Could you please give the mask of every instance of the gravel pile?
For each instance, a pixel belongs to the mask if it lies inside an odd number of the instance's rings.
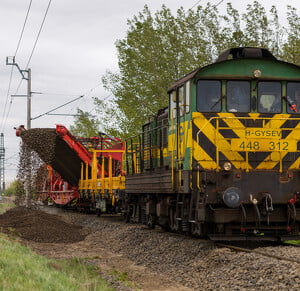
[[[251,290],[300,290],[300,268],[299,264],[266,257],[259,254],[236,252],[229,249],[216,247],[211,243],[196,239],[148,229],[141,225],[132,225],[121,222],[112,221],[104,217],[98,219],[94,217],[82,215],[78,220],[83,225],[93,227],[96,231],[91,239],[97,240],[100,244],[110,248],[114,252],[121,253],[139,265],[143,265],[160,274],[166,275],[171,279],[193,289],[200,290],[240,290],[244,289]],[[300,258],[300,248],[289,246],[269,246],[256,249],[266,253],[275,253],[280,256],[296,258]]]
[[[7,211],[2,215],[0,215],[0,230],[3,232],[19,236],[24,239],[37,242],[50,243],[72,243],[80,241],[84,239],[86,235],[83,234],[81,226],[67,223],[58,216],[48,214],[38,210],[34,210],[23,207],[16,207]]]

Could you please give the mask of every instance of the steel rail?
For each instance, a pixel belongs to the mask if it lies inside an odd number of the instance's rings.
[[[245,248],[228,245],[220,243],[216,243],[214,244],[220,247],[224,247],[238,251],[242,252],[255,253],[263,256],[275,258],[279,260],[289,261],[292,262],[300,264],[300,260],[298,259],[292,258],[288,258],[271,254],[262,252],[257,250],[253,250]]]

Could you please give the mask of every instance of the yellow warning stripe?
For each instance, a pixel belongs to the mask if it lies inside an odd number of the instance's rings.
[[[230,151],[223,151],[222,149],[228,149],[230,148],[230,144],[217,130],[211,123],[212,122],[207,122],[207,120],[202,114],[198,114],[197,118],[194,118],[193,120],[196,126],[200,129],[202,129],[203,134],[216,146],[216,151],[222,152],[222,153],[227,159],[231,161],[233,165],[237,168],[241,167],[241,163],[236,161],[244,161],[244,159],[238,152]],[[221,150],[216,143],[216,140],[222,140],[222,148]],[[251,169],[251,168],[248,164],[248,168]],[[193,157],[197,158],[197,155]]]
[[[211,122],[214,118],[216,121],[216,125],[221,120],[228,126],[228,130],[232,130],[238,138],[244,138],[245,130],[247,127],[240,121],[238,117],[231,113],[218,113],[218,117],[206,118],[202,113],[193,114],[193,122],[216,148],[216,156],[215,160],[216,164],[218,160],[217,153],[222,153],[236,168],[247,169],[252,169],[247,160],[248,152],[246,152],[246,162],[244,159],[237,151],[232,151],[230,142],[231,138],[225,138],[218,130],[218,126],[214,127]],[[270,118],[264,119],[256,113],[249,115],[249,120],[253,120],[262,119],[263,124],[262,128],[281,129],[282,125],[288,120],[289,115],[283,114],[277,114]],[[289,152],[274,152],[278,154],[278,159],[273,157],[275,157],[271,151],[266,158],[257,165],[256,169],[265,169],[269,170],[274,168],[281,160],[281,164],[283,159]],[[197,160],[199,160],[198,155],[200,159],[207,160],[210,154],[204,154],[205,150],[201,146],[197,145],[197,141],[193,141],[193,157]],[[284,128],[284,130],[289,130],[291,131],[285,139],[289,139],[300,140],[300,122],[295,128]],[[300,167],[300,157],[288,168],[291,169]],[[212,164],[210,161],[210,163],[208,167],[211,168]],[[222,129],[227,129],[227,127],[219,127]],[[248,118],[240,117],[247,120]],[[267,120],[266,124],[263,123]]]
[[[270,153],[256,168],[257,170],[264,169],[272,169],[277,165],[279,161],[273,161],[271,160],[271,156],[272,152],[270,152]],[[277,118],[281,118],[284,116],[281,114],[277,114],[272,117],[268,124],[270,128],[275,129],[280,129],[282,125],[286,122],[286,119],[274,119]],[[283,158],[282,154],[280,154],[281,159]]]

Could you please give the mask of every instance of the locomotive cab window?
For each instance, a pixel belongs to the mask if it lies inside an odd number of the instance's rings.
[[[221,82],[219,81],[207,80],[199,80],[197,83],[197,110],[200,112],[220,112],[221,110]]]
[[[170,102],[170,119],[176,119],[176,92],[175,90],[173,91],[169,94]]]
[[[293,82],[289,82],[287,85],[287,112],[290,113],[299,113],[300,107],[300,83]]]
[[[250,82],[246,81],[229,81],[228,80],[226,89],[227,101],[227,111],[230,112],[250,112],[250,97],[251,93],[250,88]]]
[[[186,84],[186,97],[185,112],[188,113],[189,113],[190,109],[190,82],[189,80]]]
[[[280,113],[281,111],[281,102],[282,96],[281,83],[279,82],[259,82],[258,85],[258,108],[259,112],[264,113]]]
[[[183,116],[185,111],[185,110],[184,106],[185,108],[184,92],[184,86],[182,86],[178,88],[178,103],[180,116]]]

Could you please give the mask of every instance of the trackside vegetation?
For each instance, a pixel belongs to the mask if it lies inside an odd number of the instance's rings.
[[[2,234],[0,237],[0,247],[1,251],[0,262],[0,289],[3,290],[101,290],[102,291],[115,290],[109,287],[105,280],[101,278],[97,272],[93,267],[82,263],[81,259],[55,260],[51,260],[38,255],[34,253],[27,247],[21,246],[18,242],[12,241]]]
[[[2,214],[9,209],[15,206],[13,203],[0,203],[0,215]]]
[[[283,26],[280,22],[277,8],[273,5],[269,12],[257,0],[248,5],[245,13],[240,13],[231,3],[227,3],[227,9],[226,13],[219,12],[216,6],[210,3],[185,10],[182,6],[174,13],[164,5],[159,10],[154,12],[147,6],[139,13],[128,20],[126,35],[123,39],[118,39],[115,43],[117,51],[119,71],[108,70],[102,79],[103,85],[107,92],[106,97],[102,96],[94,97],[96,117],[92,117],[86,112],[78,111],[79,117],[75,118],[71,131],[78,135],[84,135],[87,131],[96,129],[100,126],[101,130],[113,136],[124,138],[135,135],[140,132],[142,126],[149,116],[156,114],[159,109],[168,105],[168,99],[167,90],[176,80],[195,69],[212,63],[221,52],[233,47],[262,47],[268,49],[278,59],[300,65],[300,17],[296,8],[287,5],[286,13],[287,25]]]

